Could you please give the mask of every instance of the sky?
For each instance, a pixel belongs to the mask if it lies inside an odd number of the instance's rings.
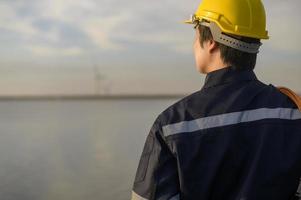
[[[188,94],[200,89],[203,84],[205,76],[196,72],[192,47],[195,33],[192,27],[181,22],[186,19],[195,11],[200,1],[196,0],[155,0],[149,1],[143,0],[27,0],[0,0],[0,95],[33,95],[58,94]],[[301,4],[300,0],[263,0],[267,15],[267,27],[271,40],[264,41],[259,54],[256,69],[256,73],[259,79],[268,84],[284,85],[301,93],[301,42],[299,38],[301,34],[301,27],[300,23],[301,15],[299,11]]]

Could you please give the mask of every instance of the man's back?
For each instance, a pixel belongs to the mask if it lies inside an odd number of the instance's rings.
[[[257,80],[253,71],[235,71],[228,67],[208,74],[203,89],[187,97],[165,110],[157,119],[147,139],[138,169],[133,191],[137,198],[146,199],[224,199],[258,200],[263,199],[288,199],[296,192],[301,174],[301,114],[293,103],[273,86],[268,86]]]

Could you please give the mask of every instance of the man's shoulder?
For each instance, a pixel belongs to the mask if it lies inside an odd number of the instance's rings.
[[[202,94],[202,92],[200,90],[185,96],[181,99],[177,101],[168,107],[159,114],[156,120],[156,122],[160,124],[160,126],[163,126],[169,124],[180,122],[185,120],[189,120],[190,117],[188,109],[190,109],[193,104],[191,103],[198,100],[199,100]]]
[[[269,84],[261,94],[259,97],[262,101],[265,100],[267,107],[274,107],[289,108],[296,109],[297,107],[293,101],[287,96],[281,92],[280,91],[277,87],[271,84]]]
[[[200,90],[193,93],[184,97],[173,104],[160,113],[156,121],[161,127],[166,125],[178,123],[184,121],[188,121],[193,120],[196,118],[200,118],[213,115],[222,114],[225,112],[235,112],[245,110],[249,110],[261,108],[296,108],[296,105],[286,96],[279,91],[274,85],[270,84],[268,85],[260,83],[256,83],[253,87],[243,89],[243,93],[241,90],[227,93],[227,97],[225,94],[226,91],[221,93],[205,91],[206,90]]]

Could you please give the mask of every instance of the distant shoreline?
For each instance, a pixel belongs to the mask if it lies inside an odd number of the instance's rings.
[[[123,100],[137,99],[141,100],[156,99],[177,99],[182,98],[186,96],[186,94],[179,94],[165,95],[161,94],[155,95],[141,94],[143,95],[38,95],[10,96],[0,96],[0,101],[16,101],[37,100],[87,100],[120,100],[125,99]]]
[[[55,100],[124,100],[133,100],[137,99],[139,100],[160,99],[180,99],[188,95],[189,94],[172,94],[168,95],[162,94],[153,94],[155,95],[147,94],[131,94],[127,95],[18,95],[12,96],[14,95],[8,96],[10,95],[4,96],[0,96],[0,102],[3,101],[25,101],[36,100],[40,101]],[[301,93],[297,93],[300,95],[301,97]]]

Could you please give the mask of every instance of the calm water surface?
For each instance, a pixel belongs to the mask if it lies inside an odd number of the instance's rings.
[[[11,200],[123,200],[130,199],[131,189],[135,173],[146,136],[157,115],[178,99],[162,100],[157,100],[111,100],[79,101],[22,101],[0,102],[0,199]]]

